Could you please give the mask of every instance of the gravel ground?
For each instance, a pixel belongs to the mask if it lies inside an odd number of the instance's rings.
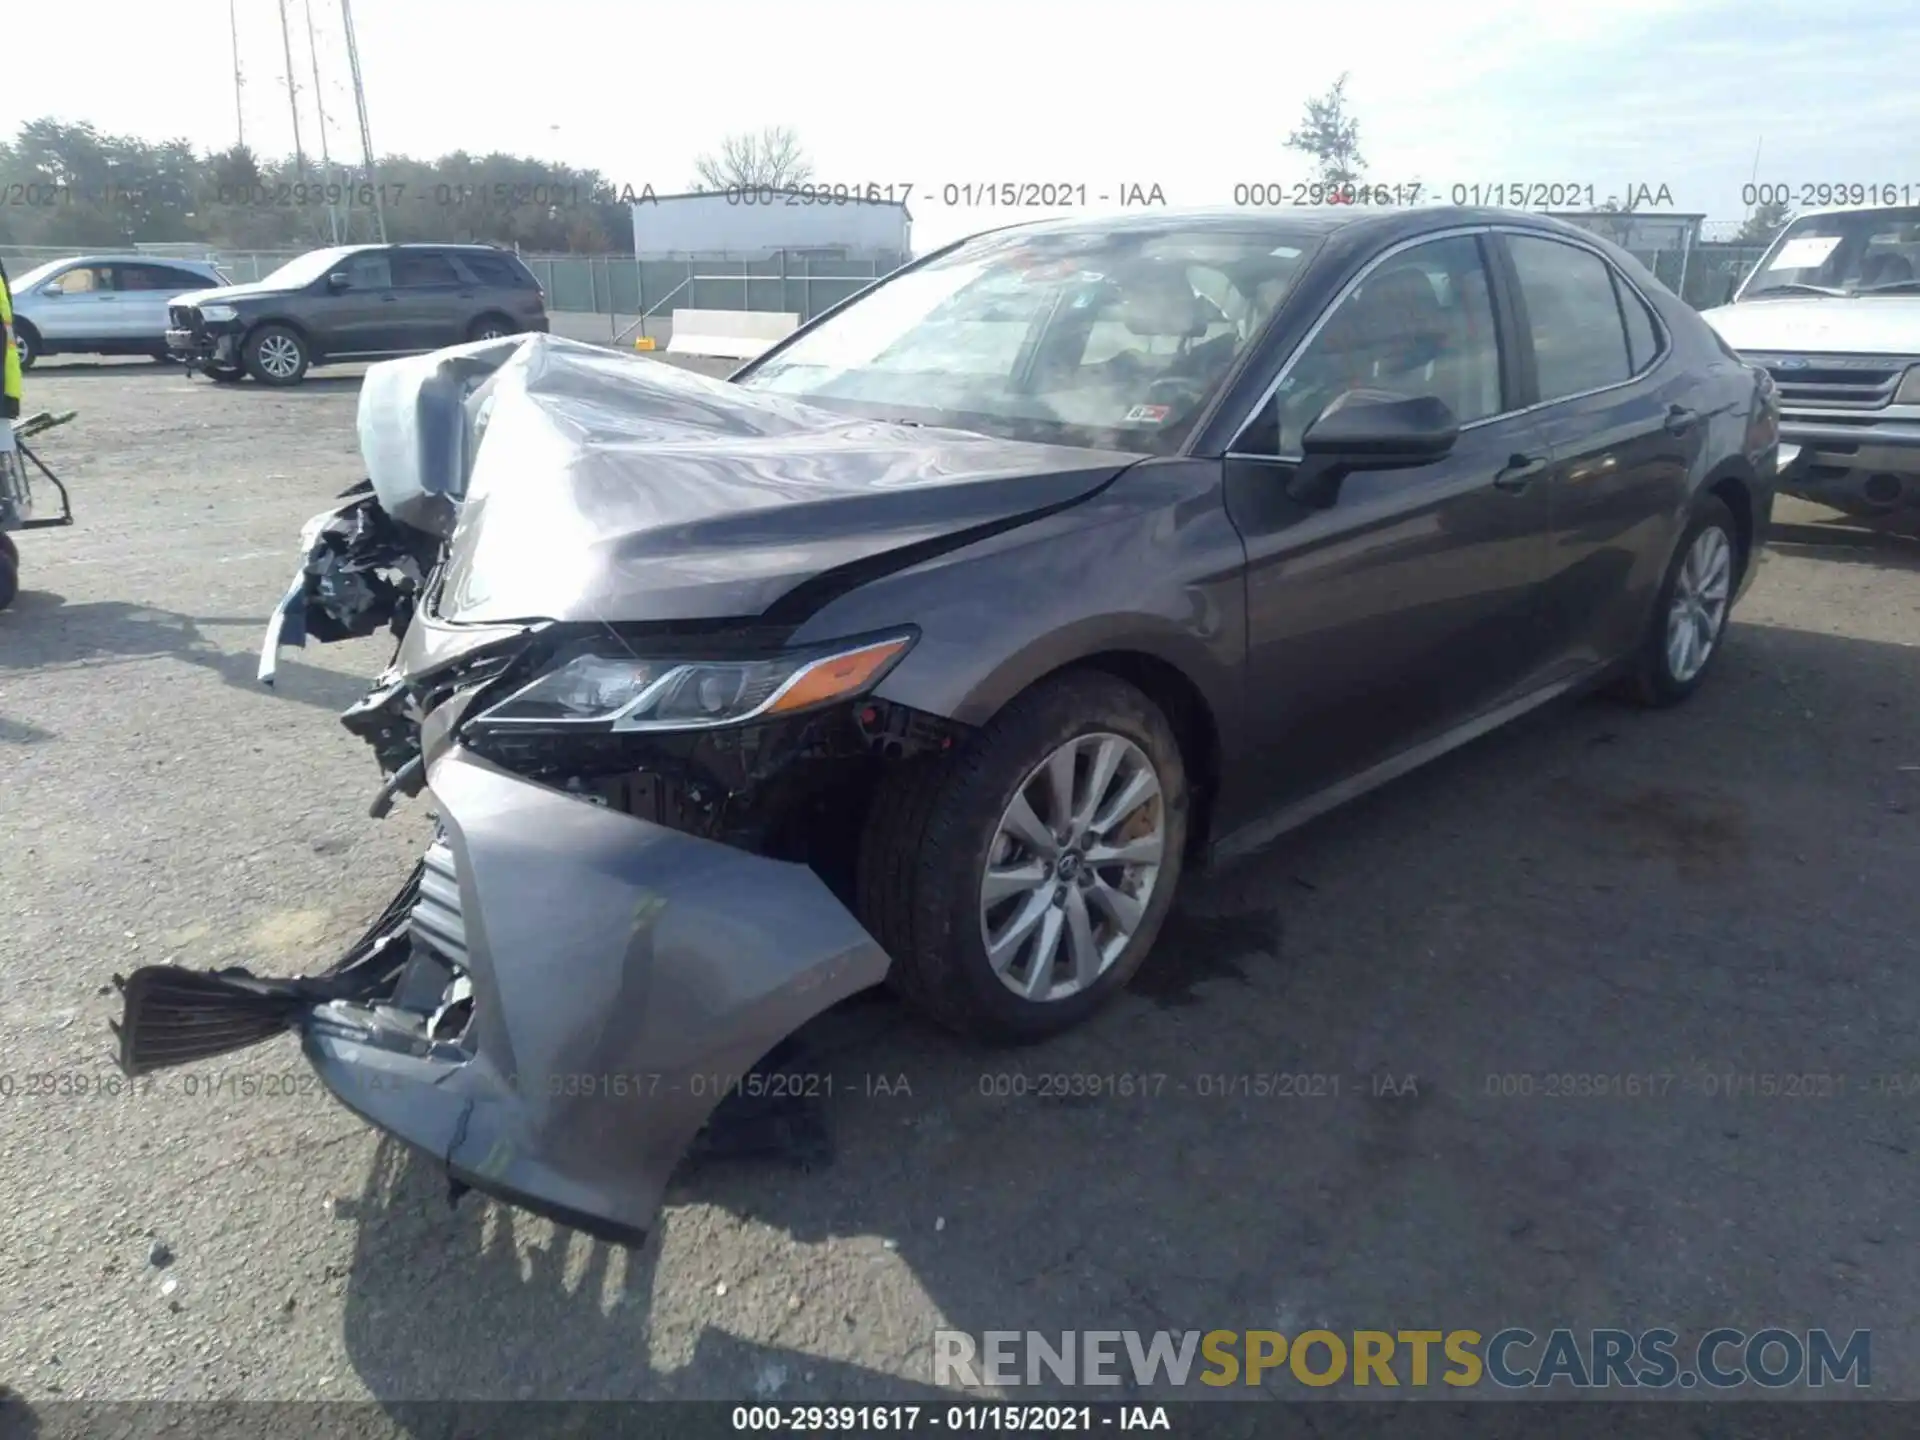
[[[290,1039],[238,1057],[228,1071],[293,1093],[245,1093],[166,1073],[150,1094],[111,1094],[109,975],[155,960],[293,971],[334,953],[392,893],[428,833],[418,803],[371,822],[372,756],[333,721],[386,658],[378,641],[288,653],[275,694],[252,684],[260,626],[291,574],[298,524],[360,474],[351,424],[358,372],[327,372],[293,392],[213,385],[143,363],[45,366],[29,376],[30,404],[81,411],[41,447],[73,488],[78,525],[23,537],[25,594],[0,620],[0,1180],[0,1375],[34,1408],[69,1398],[931,1397],[933,1330],[1676,1326],[1873,1328],[1875,1391],[1916,1396],[1915,1095],[1882,1079],[1919,1073],[1913,937],[1920,929],[1920,548],[1834,529],[1793,503],[1711,685],[1681,711],[1650,715],[1599,701],[1555,708],[1402,781],[1193,889],[1133,992],[1088,1028],[1038,1051],[982,1056],[926,1029],[878,995],[840,1008],[808,1040],[836,1077],[829,1164],[739,1158],[685,1169],[655,1241],[631,1254],[471,1197],[449,1210],[443,1180],[313,1089]],[[1656,1076],[1641,1098],[1547,1098],[1549,1073]],[[1041,1075],[1149,1076],[1144,1096],[1038,1097]],[[1256,1096],[1272,1073],[1329,1076],[1319,1099]],[[1768,1094],[1767,1076],[1833,1077],[1811,1096]],[[1488,1094],[1497,1076],[1533,1077],[1532,1096]],[[1750,1094],[1711,1094],[1726,1074],[1758,1077]],[[50,1072],[78,1093],[27,1093]]]

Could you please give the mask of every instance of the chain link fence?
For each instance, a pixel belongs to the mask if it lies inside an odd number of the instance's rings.
[[[783,311],[798,314],[803,322],[836,304],[905,261],[904,255],[855,259],[783,251],[765,259],[715,254],[643,259],[632,256],[522,253],[520,257],[543,286],[551,312],[636,316],[683,308]],[[123,249],[91,253],[143,253],[159,258],[202,259],[217,265],[234,284],[257,281],[305,250],[226,250],[191,244],[137,244]],[[0,258],[14,277],[29,268],[84,252],[58,247],[0,247]]]

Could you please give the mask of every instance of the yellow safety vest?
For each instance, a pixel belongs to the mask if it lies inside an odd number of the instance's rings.
[[[12,420],[20,415],[22,395],[22,370],[14,343],[13,316],[10,287],[3,263],[0,263],[0,345],[4,351],[3,387],[0,387],[0,419]]]

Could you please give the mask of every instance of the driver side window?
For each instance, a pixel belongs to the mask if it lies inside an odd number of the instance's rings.
[[[1415,246],[1384,261],[1344,298],[1283,376],[1273,401],[1239,448],[1248,452],[1298,458],[1304,432],[1335,400],[1356,389],[1441,398],[1463,425],[1498,414],[1503,409],[1498,346],[1487,275],[1475,237],[1455,236]]]
[[[361,253],[350,258],[345,268],[348,279],[348,288],[352,290],[384,290],[392,287],[392,279],[389,261],[384,252]]]

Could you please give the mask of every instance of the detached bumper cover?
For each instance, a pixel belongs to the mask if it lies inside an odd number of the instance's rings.
[[[418,883],[412,941],[462,970],[472,982],[472,1020],[459,1045],[397,1038],[371,1004],[334,998],[299,1010],[294,1018],[308,1059],[337,1098],[371,1123],[444,1163],[452,1179],[605,1239],[632,1244],[645,1237],[676,1164],[721,1099],[768,1051],[818,1012],[883,979],[889,962],[877,944],[811,871],[673,831],[530,784],[458,749],[437,758],[428,775],[446,832]],[[128,983],[127,1033],[136,1031],[135,975]]]

